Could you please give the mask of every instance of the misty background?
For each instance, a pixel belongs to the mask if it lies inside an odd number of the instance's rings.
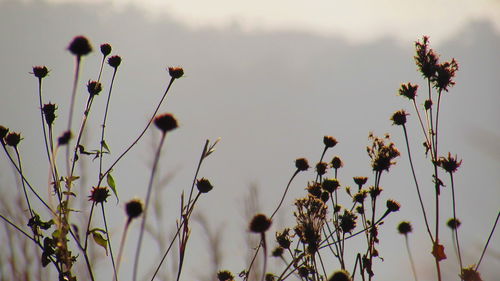
[[[420,150],[422,138],[413,109],[407,100],[395,95],[402,82],[420,83],[420,95],[424,95],[426,88],[414,64],[414,41],[433,32],[412,34],[411,40],[385,34],[362,42],[352,41],[342,34],[322,35],[294,28],[274,30],[247,30],[235,22],[222,26],[188,26],[165,13],[153,16],[132,5],[115,7],[106,3],[47,3],[43,1],[11,1],[0,1],[0,124],[22,134],[21,152],[27,177],[44,191],[48,170],[39,119],[37,80],[30,73],[34,65],[46,65],[51,72],[44,82],[44,100],[59,104],[55,130],[58,136],[66,125],[75,58],[65,49],[75,35],[85,35],[93,43],[94,53],[84,58],[73,126],[77,126],[87,97],[85,83],[96,78],[101,58],[98,45],[108,42],[122,59],[113,90],[106,135],[112,154],[104,158],[105,168],[136,138],[147,122],[170,79],[165,68],[169,66],[183,66],[186,76],[175,82],[160,112],[173,112],[181,126],[168,136],[162,155],[159,177],[169,179],[160,192],[167,241],[179,212],[179,197],[182,190],[188,190],[205,140],[221,137],[216,152],[208,158],[199,175],[212,181],[214,190],[202,197],[197,209],[209,222],[209,228],[220,235],[222,248],[221,268],[238,273],[246,267],[247,226],[250,216],[243,211],[253,185],[258,188],[258,211],[268,214],[274,210],[289,178],[295,170],[294,159],[305,156],[312,165],[318,161],[323,148],[322,139],[325,134],[335,136],[340,143],[327,154],[327,161],[337,154],[345,163],[338,176],[342,185],[353,185],[352,176],[373,176],[366,150],[370,130],[379,136],[389,132],[402,155],[390,172],[382,177],[383,198],[394,198],[402,204],[401,211],[390,216],[380,230],[381,241],[379,250],[385,261],[375,263],[375,280],[412,280],[402,236],[397,233],[396,226],[402,220],[410,220],[415,228],[410,240],[420,280],[433,280],[434,266],[409,167],[401,128],[392,126],[389,119],[394,111],[404,108],[409,112],[409,129],[424,197],[432,211],[431,169]],[[477,262],[500,205],[499,173],[500,147],[500,98],[497,84],[500,78],[500,33],[495,24],[486,19],[475,19],[451,33],[446,40],[430,37],[431,45],[441,56],[442,62],[455,57],[460,66],[454,87],[443,96],[440,119],[440,148],[443,154],[449,151],[464,160],[455,176],[460,232],[465,265]],[[144,198],[155,144],[160,136],[151,129],[142,141],[114,170],[120,202],[111,197],[106,204],[115,251],[125,220],[123,204],[135,196]],[[194,222],[183,278],[210,279],[213,275],[205,230]],[[95,99],[86,131],[87,148],[97,148],[106,95],[112,71],[108,65],[102,77],[104,91]],[[294,199],[305,195],[304,187],[313,177],[313,170],[297,176],[272,231],[295,225],[291,211]],[[458,270],[451,242],[451,234],[443,224],[452,215],[448,189],[443,196],[442,229],[448,260],[443,263],[445,276],[454,276]],[[496,232],[480,269],[484,280],[494,280],[500,258],[500,246]],[[4,154],[0,159],[0,191],[11,197],[15,177]],[[142,273],[151,268],[158,252],[154,243],[148,243],[143,250]],[[87,196],[96,179],[95,163],[89,159],[86,166],[91,180],[76,191]],[[125,255],[132,256],[136,241],[137,224],[132,227]],[[109,259],[102,259],[102,280],[111,280]],[[134,260],[125,258],[120,276],[125,277]],[[332,263],[326,268],[333,272],[338,266]]]

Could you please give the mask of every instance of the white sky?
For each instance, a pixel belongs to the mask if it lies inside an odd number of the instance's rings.
[[[500,31],[500,0],[378,0],[352,0],[346,1],[324,0],[254,0],[250,1],[238,0],[181,0],[48,0],[52,2],[71,2],[76,1],[98,3],[110,3],[118,8],[131,4],[141,7],[158,17],[167,13],[182,22],[194,27],[220,27],[236,25],[247,31],[284,29],[306,31],[326,35],[339,34],[351,40],[358,41],[369,40],[386,35],[395,35],[398,39],[413,40],[423,34],[429,35],[434,38],[446,39],[456,33],[466,22],[476,19],[489,19],[493,21],[496,28]]]

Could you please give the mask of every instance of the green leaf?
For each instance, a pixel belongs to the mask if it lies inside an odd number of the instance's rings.
[[[113,192],[115,196],[117,199],[117,204],[119,201],[119,199],[117,195],[116,187],[115,182],[113,177],[109,172],[107,175],[107,182],[110,188]]]
[[[103,234],[106,234],[106,231],[104,229],[98,228],[94,228],[88,231],[91,233],[98,232],[99,232]]]
[[[103,140],[101,143],[103,147],[106,151],[108,153],[110,153],[110,150],[105,141]]]
[[[92,235],[95,242],[106,250],[106,255],[108,255],[107,246],[108,241],[99,233],[94,231],[93,233],[92,231]]]

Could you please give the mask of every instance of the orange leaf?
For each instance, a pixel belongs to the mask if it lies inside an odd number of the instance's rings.
[[[436,243],[434,243],[432,252],[431,252],[434,257],[439,261],[446,259],[447,257],[444,251],[444,246]]]

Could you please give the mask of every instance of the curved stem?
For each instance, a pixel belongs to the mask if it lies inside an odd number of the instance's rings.
[[[461,253],[460,244],[458,236],[458,227],[455,227],[453,230],[456,242],[457,250],[457,252],[459,260],[460,270],[462,270],[463,266],[462,258]],[[453,217],[456,223],[457,220],[456,217],[456,209],[455,190],[454,185],[453,174],[449,172],[450,176],[452,193]]]
[[[24,180],[24,176],[22,168],[21,160],[18,148],[15,145],[14,149],[17,157],[20,175],[21,175],[21,181],[25,197],[25,199],[27,203],[30,214],[30,219],[34,215],[26,189],[26,185]],[[34,235],[36,235],[35,233]]]
[[[488,248],[489,243],[491,240],[491,239],[496,227],[500,216],[500,211],[497,215],[495,222],[490,233],[486,243],[483,249],[482,253],[478,262],[475,268],[476,272],[478,270],[479,266],[481,263],[487,248]]]
[[[109,249],[113,268],[114,275],[117,276],[117,269],[115,263],[110,237],[109,232],[107,221],[105,213],[104,205],[105,204],[101,203],[102,212],[106,233],[108,244]]]
[[[108,90],[108,95],[105,110],[102,126],[99,155],[99,182],[101,179],[102,172],[103,156],[103,149],[105,141],[104,138],[105,134],[105,130],[107,118],[109,107],[111,95],[115,78],[117,72],[117,68],[115,68],[112,78],[109,91]]]

